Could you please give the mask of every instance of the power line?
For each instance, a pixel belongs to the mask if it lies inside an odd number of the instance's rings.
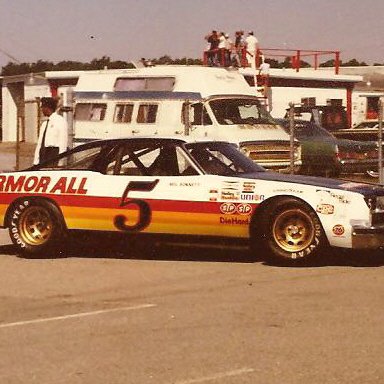
[[[4,50],[0,48],[0,52],[1,52],[7,56],[7,57],[16,62],[19,64],[22,64],[22,62],[10,54]]]

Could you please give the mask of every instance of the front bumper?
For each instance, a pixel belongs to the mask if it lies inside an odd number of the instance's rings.
[[[372,227],[366,227],[354,226],[352,229],[352,249],[377,249],[384,248],[384,226]]]

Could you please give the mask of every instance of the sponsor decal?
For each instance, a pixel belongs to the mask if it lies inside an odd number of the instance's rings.
[[[217,189],[211,189],[209,192],[209,201],[217,201],[218,199],[218,195],[219,193]]]
[[[333,234],[337,236],[341,236],[345,233],[345,229],[343,225],[339,224],[335,225],[332,229]]]
[[[227,190],[222,190],[221,193],[221,199],[224,200],[238,200],[240,199],[240,195],[239,191]]]
[[[249,204],[242,203],[237,205],[237,212],[241,215],[250,215],[252,212],[252,206]]]
[[[224,214],[230,215],[236,213],[236,205],[233,203],[224,203],[220,205],[220,211]]]
[[[241,187],[240,182],[236,181],[225,181],[223,182],[222,183],[222,189],[225,190],[229,190],[240,191]]]
[[[243,185],[242,189],[242,193],[254,193],[256,185],[256,183],[254,182],[244,182]]]
[[[345,204],[349,204],[350,202],[350,201],[345,195],[336,193],[332,191],[328,190],[316,190],[316,192],[321,193],[326,193],[333,198],[337,200],[341,203]]]
[[[249,218],[244,219],[240,219],[235,217],[220,217],[220,224],[231,225],[249,225],[250,223],[250,222]]]
[[[252,207],[250,204],[242,203],[238,204],[232,203],[222,203],[220,206],[220,212],[226,215],[231,215],[238,214],[246,216],[250,215],[252,212]]]
[[[264,200],[265,199],[265,195],[247,194],[249,193],[245,194],[244,193],[240,195],[240,199],[243,200],[249,201],[260,202]]]
[[[301,190],[294,189],[292,188],[288,188],[284,189],[277,189],[272,192],[279,193],[295,193],[300,194],[304,192]]]
[[[6,192],[4,193],[15,192],[49,193],[72,194],[87,194],[88,190],[84,187],[88,178],[66,177],[61,177],[57,182],[53,183],[50,177],[46,176],[39,177],[35,176],[19,176],[17,177],[13,175],[5,176],[7,175],[0,175],[0,192]]]
[[[222,200],[239,200],[240,198],[240,182],[236,181],[224,181],[222,184],[221,196],[220,196]]]
[[[318,204],[316,208],[316,212],[321,213],[319,214],[329,215],[334,213],[334,206],[330,204]]]

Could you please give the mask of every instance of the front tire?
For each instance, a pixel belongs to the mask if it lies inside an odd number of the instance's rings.
[[[326,243],[326,238],[320,221],[315,212],[302,201],[292,198],[285,198],[274,202],[264,210],[260,223],[256,223],[260,229],[258,232],[258,239],[253,241],[261,242],[262,248],[266,253],[266,258],[274,263],[285,264],[297,264],[316,256]]]
[[[9,231],[12,241],[18,248],[21,253],[33,256],[41,255],[48,256],[57,251],[59,244],[66,232],[61,213],[57,207],[51,202],[44,200],[24,198],[20,200],[12,206],[9,212]]]

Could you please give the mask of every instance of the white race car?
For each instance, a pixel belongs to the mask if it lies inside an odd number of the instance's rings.
[[[287,175],[267,171],[250,160],[233,145],[225,142],[187,142],[183,140],[166,138],[130,138],[95,141],[75,148],[43,164],[21,172],[0,173],[0,226],[9,229],[11,239],[21,252],[31,256],[56,251],[65,247],[65,236],[73,230],[118,231],[131,235],[150,235],[162,240],[182,241],[191,245],[204,242],[229,246],[243,244],[249,246],[258,258],[295,262],[314,256],[325,246],[359,249],[364,248],[378,249],[384,245],[384,188],[374,185],[321,178]]]

